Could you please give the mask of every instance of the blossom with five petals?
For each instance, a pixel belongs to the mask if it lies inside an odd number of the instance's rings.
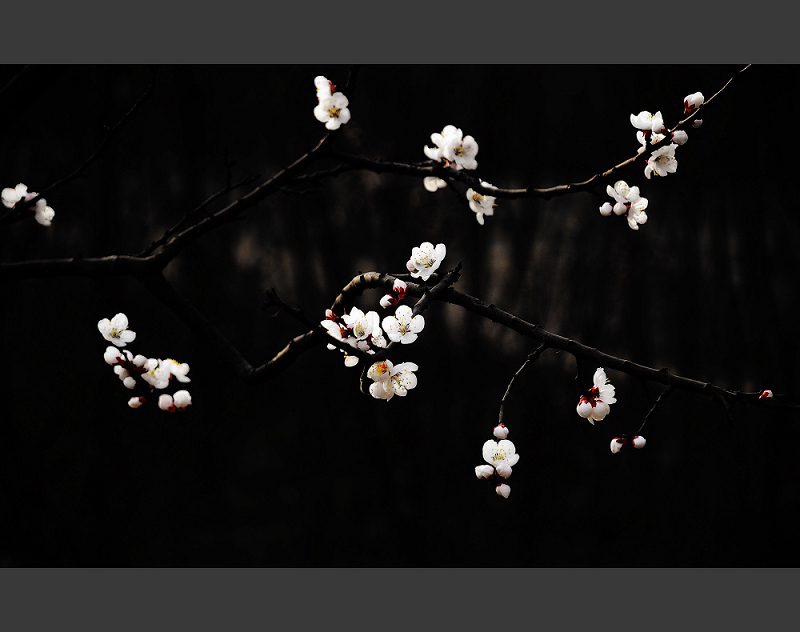
[[[128,329],[128,321],[127,316],[123,313],[119,313],[110,320],[106,318],[98,321],[98,329],[106,340],[119,347],[123,347],[135,339],[136,333]]]
[[[434,248],[433,244],[429,242],[424,242],[418,247],[412,248],[412,255],[406,265],[413,278],[421,278],[424,282],[437,270],[446,255],[446,248],[444,244],[440,243]]]
[[[415,363],[409,362],[393,365],[388,359],[372,364],[367,375],[375,381],[370,386],[369,391],[373,398],[389,401],[394,395],[405,396],[408,391],[416,387],[417,383],[417,376],[413,373],[419,369]]]
[[[399,342],[403,344],[408,344],[412,343],[417,339],[418,335],[423,329],[425,324],[424,317],[420,314],[413,316],[413,310],[407,305],[402,305],[398,307],[394,316],[388,316],[383,319],[382,326],[391,342]]]
[[[672,143],[669,145],[658,149],[653,152],[647,162],[647,166],[643,174],[649,179],[653,173],[658,176],[665,176],[669,173],[675,173],[677,168],[677,160],[675,157],[675,150],[678,144]]]
[[[630,117],[631,124],[636,128],[644,131],[645,132],[659,133],[663,131],[664,127],[663,118],[661,112],[659,111],[653,114],[647,111],[642,111],[637,115],[631,114]]]
[[[494,209],[497,205],[495,203],[496,197],[480,193],[470,188],[466,192],[466,196],[469,201],[469,206],[472,211],[476,213],[476,219],[480,225],[484,225],[484,216],[490,216],[494,214]],[[489,184],[481,181],[482,185],[493,188],[497,188]]]
[[[516,453],[514,444],[510,440],[504,439],[499,441],[495,441],[490,439],[485,442],[482,449],[483,458],[488,463],[496,467],[503,463],[513,467],[519,461],[519,455]]]

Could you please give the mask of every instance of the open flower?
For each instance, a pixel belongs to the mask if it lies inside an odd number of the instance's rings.
[[[440,161],[445,160],[457,169],[477,169],[477,163],[475,157],[478,151],[478,144],[471,135],[464,137],[462,130],[451,125],[446,125],[442,132],[432,134],[431,139],[435,145],[434,149],[425,145],[424,150],[427,157],[433,160]]]
[[[415,388],[417,384],[417,379],[414,373],[419,368],[416,364],[409,362],[393,365],[388,359],[378,363],[373,364],[368,371],[368,376],[375,380],[369,389],[371,396],[378,399],[390,400],[394,395],[405,396],[408,390]]]
[[[449,136],[456,136],[461,137],[461,130],[452,125],[446,125],[440,133],[435,133],[431,134],[431,139],[434,144],[433,148],[426,146],[423,149],[426,156],[431,160],[440,161],[443,159],[443,152]]]
[[[704,102],[704,97],[701,92],[697,92],[686,96],[684,100],[684,106],[685,114],[689,114],[701,106]]]
[[[98,322],[98,328],[105,339],[119,347],[123,347],[135,339],[136,333],[128,329],[128,320],[125,314],[119,313],[111,319],[103,319]]]
[[[170,358],[162,361],[161,366],[167,369],[174,378],[183,383],[189,382],[192,380],[186,376],[190,369],[189,365],[185,363],[180,363]]]
[[[480,225],[484,225],[484,216],[490,216],[494,214],[494,209],[497,205],[495,203],[496,197],[483,194],[475,191],[470,187],[466,192],[466,196],[469,201],[469,206],[472,211],[476,213],[476,219]],[[481,182],[481,184],[491,186],[487,183]]]
[[[515,451],[515,446],[510,440],[504,439],[498,442],[490,439],[485,442],[482,449],[483,458],[488,463],[498,468],[501,463],[505,463],[509,466],[515,466],[519,459],[519,455]]]
[[[400,305],[396,311],[395,316],[389,316],[385,317],[382,323],[383,330],[392,342],[399,342],[403,344],[409,344],[414,342],[424,327],[424,317],[420,315],[413,316],[412,308],[407,305]]]
[[[652,134],[648,132],[644,132],[640,130],[637,133],[637,139],[642,146],[637,150],[637,153],[642,153],[646,149],[647,141],[648,137],[650,137],[650,144],[656,145],[666,137],[662,134]]]
[[[665,176],[669,173],[675,173],[677,166],[677,161],[675,157],[675,150],[678,144],[672,143],[669,146],[660,148],[653,152],[647,162],[647,166],[644,172],[645,176],[649,179],[653,173],[658,176]]]
[[[379,317],[376,311],[370,311],[365,314],[357,307],[353,307],[349,314],[343,315],[342,319],[354,337],[358,340],[366,340],[376,329],[380,332],[379,325]]]
[[[658,133],[664,130],[663,118],[660,111],[653,114],[647,111],[642,111],[637,115],[631,114],[630,117],[631,124],[636,128],[648,132]]]
[[[627,214],[628,225],[634,230],[638,230],[638,225],[643,224],[648,220],[645,211],[648,205],[648,198],[641,197],[637,186],[632,187],[628,186],[626,182],[620,180],[615,183],[613,187],[607,186],[607,194],[615,199],[616,203],[613,208],[609,202],[600,207],[601,214],[608,216],[613,212],[618,215]]]
[[[576,409],[580,416],[586,418],[593,424],[595,420],[602,420],[610,411],[610,405],[616,403],[615,394],[615,387],[609,383],[603,368],[598,368],[593,377],[593,386],[589,391],[587,396],[581,396]]]
[[[160,359],[151,358],[146,360],[143,367],[145,371],[141,373],[141,378],[151,386],[157,389],[165,389],[169,384],[171,374],[169,366],[164,365]]]
[[[320,122],[325,123],[326,128],[330,130],[335,130],[350,121],[350,112],[348,108],[349,103],[347,98],[340,92],[336,92],[319,100],[319,104],[314,108],[314,115]]]
[[[444,244],[440,243],[435,247],[429,242],[423,242],[420,246],[412,248],[412,255],[406,265],[413,278],[420,278],[425,281],[437,270],[446,255],[446,248]]]

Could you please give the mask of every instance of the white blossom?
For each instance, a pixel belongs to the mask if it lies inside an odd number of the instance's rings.
[[[179,381],[183,383],[189,382],[192,380],[186,376],[190,369],[189,365],[185,363],[180,363],[170,358],[162,361],[160,365],[165,368]]]
[[[331,82],[324,76],[318,76],[314,79],[314,83],[316,88],[318,101],[321,101],[322,99],[330,97],[332,94],[331,88],[332,86]]]
[[[169,384],[171,372],[168,366],[164,366],[159,359],[150,358],[145,362],[144,367],[145,370],[140,377],[154,388],[159,389],[165,389]]]
[[[132,408],[137,408],[141,406],[144,402],[146,400],[142,397],[133,397],[128,400],[128,406]]]
[[[637,151],[637,153],[642,153],[646,149],[647,141],[647,137],[644,131],[637,131],[637,139],[641,146]],[[650,143],[654,145],[660,143],[666,136],[662,134],[650,134],[651,138]]]
[[[3,205],[9,208],[13,208],[20,200],[27,199],[27,200],[31,199],[37,195],[36,193],[27,193],[27,185],[20,183],[13,188],[3,188],[1,195]]]
[[[642,111],[637,115],[631,114],[630,117],[631,124],[636,128],[645,131],[650,131],[654,133],[659,133],[664,129],[663,118],[660,111],[653,114],[647,111]]]
[[[50,226],[55,214],[54,210],[46,204],[46,200],[42,198],[37,201],[35,208],[35,212],[34,219],[40,224],[46,226]]]
[[[172,396],[168,394],[163,394],[159,397],[158,404],[159,408],[169,412],[173,412],[185,410],[191,403],[191,397],[188,391],[184,390],[179,390]]]
[[[649,179],[654,172],[658,176],[665,176],[669,173],[675,173],[677,166],[677,161],[675,157],[675,150],[677,146],[674,142],[668,146],[659,148],[653,152],[647,162],[648,162],[645,172],[645,176]]]
[[[413,310],[407,305],[402,305],[397,308],[394,316],[388,316],[383,319],[382,326],[388,337],[392,342],[399,342],[403,344],[409,344],[414,342],[417,338],[419,333],[423,330],[425,324],[423,315],[413,316]]]
[[[484,225],[484,216],[490,216],[494,214],[494,209],[497,205],[495,203],[496,197],[480,193],[470,188],[466,192],[466,196],[469,201],[469,206],[472,211],[476,213],[476,219],[480,225]],[[486,183],[482,182],[480,183],[486,186],[493,186]]]
[[[431,139],[435,146],[433,148],[426,146],[423,149],[424,153],[430,160],[441,161],[443,157],[443,149],[449,136],[456,136],[461,137],[461,130],[451,125],[446,125],[440,133],[435,133],[431,134]]]
[[[412,248],[412,255],[406,265],[413,278],[420,278],[425,281],[437,270],[446,255],[446,248],[444,244],[440,243],[435,247],[429,242],[423,242],[420,246]]]
[[[496,467],[501,463],[505,462],[508,466],[515,466],[519,459],[519,455],[515,451],[515,446],[510,440],[504,439],[498,442],[490,439],[485,442],[482,449],[482,453],[485,461],[490,464]]]
[[[506,439],[509,433],[508,428],[503,424],[498,424],[493,431],[494,436],[499,440]]]
[[[704,102],[704,95],[700,92],[696,92],[685,97],[684,102],[685,113],[688,114],[700,107]]]
[[[593,379],[593,386],[589,391],[588,396],[581,396],[575,411],[582,417],[587,418],[593,425],[595,420],[602,420],[610,411],[610,405],[616,403],[615,392],[615,387],[609,383],[609,381],[603,368],[598,368],[594,374]]]
[[[685,144],[688,140],[688,134],[682,130],[678,130],[672,133],[672,139],[676,144],[681,145]]]
[[[442,132],[432,134],[431,139],[435,145],[434,149],[425,145],[424,152],[428,158],[438,161],[445,160],[453,165],[457,170],[464,169],[477,169],[477,163],[475,157],[478,151],[478,145],[472,136],[463,136],[462,130],[451,125],[446,125]]]
[[[475,467],[475,471],[477,478],[481,479],[490,478],[494,473],[494,468],[489,465],[480,465]]]
[[[330,130],[336,130],[343,124],[349,122],[351,116],[348,107],[349,103],[347,97],[340,92],[336,92],[327,97],[322,98],[314,109],[314,115],[320,122],[325,123],[326,128]]]
[[[119,313],[110,320],[106,318],[99,321],[98,328],[105,339],[119,347],[123,347],[135,339],[136,333],[128,329],[128,321],[127,316],[123,313]]]
[[[509,478],[512,473],[512,467],[505,461],[498,464],[496,468],[496,471],[499,476],[505,479]]]
[[[394,395],[405,396],[408,390],[415,388],[418,381],[414,372],[418,370],[418,366],[410,361],[396,365],[392,365],[391,361],[385,361],[373,364],[368,372],[368,376],[375,380],[369,389],[371,396],[378,399],[390,400]]]
[[[447,182],[441,178],[430,176],[432,177],[425,177],[423,181],[425,189],[431,192],[435,192],[444,187],[447,186]]]
[[[624,181],[619,180],[615,183],[613,187],[607,186],[607,194],[617,200],[613,208],[609,202],[600,207],[601,214],[608,215],[612,212],[618,215],[627,214],[628,225],[634,230],[638,230],[638,225],[643,224],[648,220],[645,211],[648,205],[648,198],[641,197],[637,186],[631,187]]]
[[[501,484],[496,487],[496,493],[501,496],[508,498],[510,494],[510,486],[506,484]]]
[[[371,336],[376,329],[379,329],[379,317],[376,311],[370,311],[366,314],[356,307],[352,307],[350,314],[346,314],[341,317],[343,321],[354,337],[358,340],[364,340]]]

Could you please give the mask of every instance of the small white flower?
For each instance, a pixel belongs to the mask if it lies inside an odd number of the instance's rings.
[[[645,132],[639,131],[637,133],[637,139],[641,146],[637,151],[637,153],[642,153],[646,149],[647,141],[647,137]],[[651,137],[650,144],[656,144],[662,141],[666,137],[662,134],[650,134]]]
[[[462,133],[461,130],[452,125],[448,125],[439,133],[434,133],[431,135],[431,139],[435,146],[434,148],[426,146],[422,149],[429,159],[437,161],[441,160],[443,156],[443,149],[447,141],[445,140],[450,136],[458,135],[459,139]]]
[[[382,327],[391,341],[406,344],[413,343],[417,338],[419,333],[423,330],[425,324],[423,315],[413,316],[412,308],[406,305],[400,305],[396,311],[395,316],[389,316],[385,317],[382,323]]]
[[[170,358],[162,361],[161,366],[165,368],[179,381],[183,383],[189,382],[192,380],[186,376],[190,369],[189,365],[185,363],[180,363]]]
[[[343,124],[349,122],[351,116],[348,107],[349,103],[347,98],[340,92],[336,92],[319,100],[319,104],[314,109],[314,116],[321,122],[325,123],[326,128],[330,130],[336,130]]]
[[[702,119],[694,119],[692,122],[693,129],[694,128],[698,128],[702,125],[703,121]]]
[[[446,255],[446,248],[444,244],[440,243],[435,247],[429,242],[423,242],[420,246],[412,248],[412,254],[407,266],[413,278],[420,278],[425,281],[437,270]]]
[[[123,347],[135,339],[136,333],[128,329],[128,320],[125,314],[119,313],[111,319],[103,319],[98,322],[98,328],[105,339],[119,347]]]
[[[434,149],[425,145],[424,152],[428,158],[438,161],[445,160],[452,164],[457,170],[464,169],[477,169],[477,163],[475,157],[478,151],[478,144],[471,135],[464,137],[461,129],[448,125],[439,133],[432,134],[431,139],[435,145]]]
[[[381,399],[390,400],[394,395],[405,396],[408,390],[415,388],[417,384],[417,379],[414,373],[419,368],[416,364],[409,362],[402,363],[393,366],[388,360],[384,361],[386,370],[382,373],[379,372],[385,367],[376,366],[382,363],[375,363],[370,369],[373,375],[378,375],[378,379],[369,387],[370,394],[377,399]]]
[[[12,208],[21,200],[26,198],[31,199],[37,195],[36,193],[27,194],[27,185],[21,183],[13,188],[3,188],[1,196],[3,205],[8,208]]]
[[[508,428],[503,424],[498,424],[493,431],[494,436],[499,440],[506,439],[509,433]]]
[[[696,92],[685,97],[684,102],[685,114],[690,113],[700,107],[704,102],[704,95],[700,92]]]
[[[603,368],[598,368],[593,377],[593,386],[589,391],[588,396],[581,396],[579,403],[576,408],[577,413],[582,417],[588,419],[593,425],[595,420],[602,420],[610,411],[610,405],[616,403],[615,392],[615,387],[609,383]]]
[[[496,493],[501,496],[508,498],[510,494],[510,486],[506,484],[501,484],[496,487]]]
[[[637,115],[631,114],[630,117],[631,124],[636,128],[645,131],[650,131],[654,133],[659,133],[664,129],[663,118],[660,111],[653,114],[647,111],[642,111]]]
[[[425,189],[431,192],[435,192],[444,187],[447,186],[447,182],[441,178],[435,177],[425,177],[423,180]]]
[[[634,187],[635,191],[635,195],[631,195],[630,202],[630,206],[627,219],[629,227],[635,230],[638,230],[638,225],[646,223],[647,217],[645,210],[648,205],[648,199],[638,196],[638,187]]]
[[[502,462],[506,463],[510,466],[515,466],[519,459],[519,455],[516,454],[514,445],[510,440],[505,439],[498,441],[488,440],[483,444],[482,452],[484,459],[488,463],[496,467]]]
[[[677,166],[677,161],[675,157],[675,150],[677,146],[675,143],[671,143],[669,146],[660,148],[654,151],[649,158],[647,166],[645,169],[645,175],[649,180],[653,172],[658,176],[665,176],[669,173],[675,173]]]
[[[169,384],[171,372],[167,366],[162,366],[162,362],[158,359],[150,358],[145,362],[144,366],[145,370],[140,377],[154,388],[159,389],[165,389]]]
[[[475,191],[470,187],[466,192],[466,196],[469,201],[469,206],[472,211],[476,213],[476,219],[480,225],[484,225],[484,216],[490,216],[494,214],[494,209],[497,205],[495,203],[496,197],[483,194]],[[492,186],[485,183],[481,181],[481,185]]]
[[[679,145],[685,144],[688,140],[688,135],[684,130],[679,130],[672,133],[672,138],[673,142]]]
[[[645,211],[648,205],[648,198],[641,197],[637,186],[631,187],[624,181],[617,181],[613,187],[607,185],[607,193],[617,201],[612,208],[609,202],[601,207],[601,214],[608,215],[612,212],[618,215],[628,214],[627,218],[629,226],[635,230],[638,230],[638,225],[643,224],[648,220]]]
[[[354,337],[358,340],[366,340],[377,328],[379,331],[379,317],[376,311],[370,311],[365,315],[360,309],[353,307],[349,314],[343,315],[342,319]]]
[[[46,226],[50,226],[55,214],[54,210],[46,204],[46,200],[42,198],[37,201],[35,208],[35,212],[34,219],[40,224]]]
[[[481,479],[490,478],[494,473],[494,468],[489,465],[480,465],[475,467],[475,471],[477,478]]]
[[[144,403],[145,399],[141,397],[133,397],[128,400],[128,406],[132,408],[138,408]]]

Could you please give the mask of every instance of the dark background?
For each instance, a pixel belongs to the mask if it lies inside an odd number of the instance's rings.
[[[16,566],[798,566],[798,413],[736,406],[732,425],[718,404],[678,391],[647,421],[645,450],[610,454],[611,437],[637,429],[661,388],[609,370],[619,400],[605,420],[592,426],[574,412],[580,391],[573,357],[549,351],[517,381],[506,406],[506,421],[520,456],[507,501],[474,475],[506,385],[537,343],[453,306],[432,304],[422,336],[395,359],[419,364],[419,385],[404,399],[376,401],[358,392],[359,369],[344,368],[340,354],[313,348],[274,380],[253,387],[240,383],[212,350],[131,277],[97,281],[81,277],[0,282],[0,403],[0,564]],[[605,189],[551,200],[499,200],[496,214],[479,227],[459,185],[430,194],[415,176],[350,172],[298,195],[274,194],[240,220],[200,238],[166,269],[169,280],[257,365],[267,360],[303,329],[296,321],[262,311],[263,292],[274,285],[284,299],[319,317],[357,271],[401,272],[412,248],[424,241],[447,244],[446,269],[464,263],[459,288],[547,329],[637,362],[734,389],[797,393],[796,271],[798,264],[793,115],[797,110],[797,66],[754,66],[731,83],[678,151],[678,173],[647,181],[639,164],[620,176],[650,200],[648,224],[633,232],[621,218],[599,216]],[[50,229],[28,221],[0,228],[0,261],[135,253],[225,182],[225,154],[236,161],[234,178],[253,172],[268,176],[312,148],[325,129],[312,115],[316,74],[344,85],[349,68],[338,66],[160,66],[153,94],[83,178],[47,197],[57,214]],[[629,114],[660,109],[671,126],[682,112],[682,97],[698,90],[710,98],[741,66],[381,66],[363,66],[349,96],[353,118],[334,139],[338,149],[387,160],[422,161],[431,133],[453,123],[479,142],[477,176],[500,187],[547,186],[582,180],[632,156],[638,147]],[[147,67],[62,66],[36,68],[35,79],[1,96],[0,185],[42,189],[80,164],[147,86],[151,74]],[[179,418],[150,405],[134,411],[125,406],[129,394],[101,357],[107,345],[95,323],[124,311],[137,335],[131,351],[189,362],[193,407]],[[356,303],[382,314],[377,290]],[[4,85],[20,68],[0,68]]]

